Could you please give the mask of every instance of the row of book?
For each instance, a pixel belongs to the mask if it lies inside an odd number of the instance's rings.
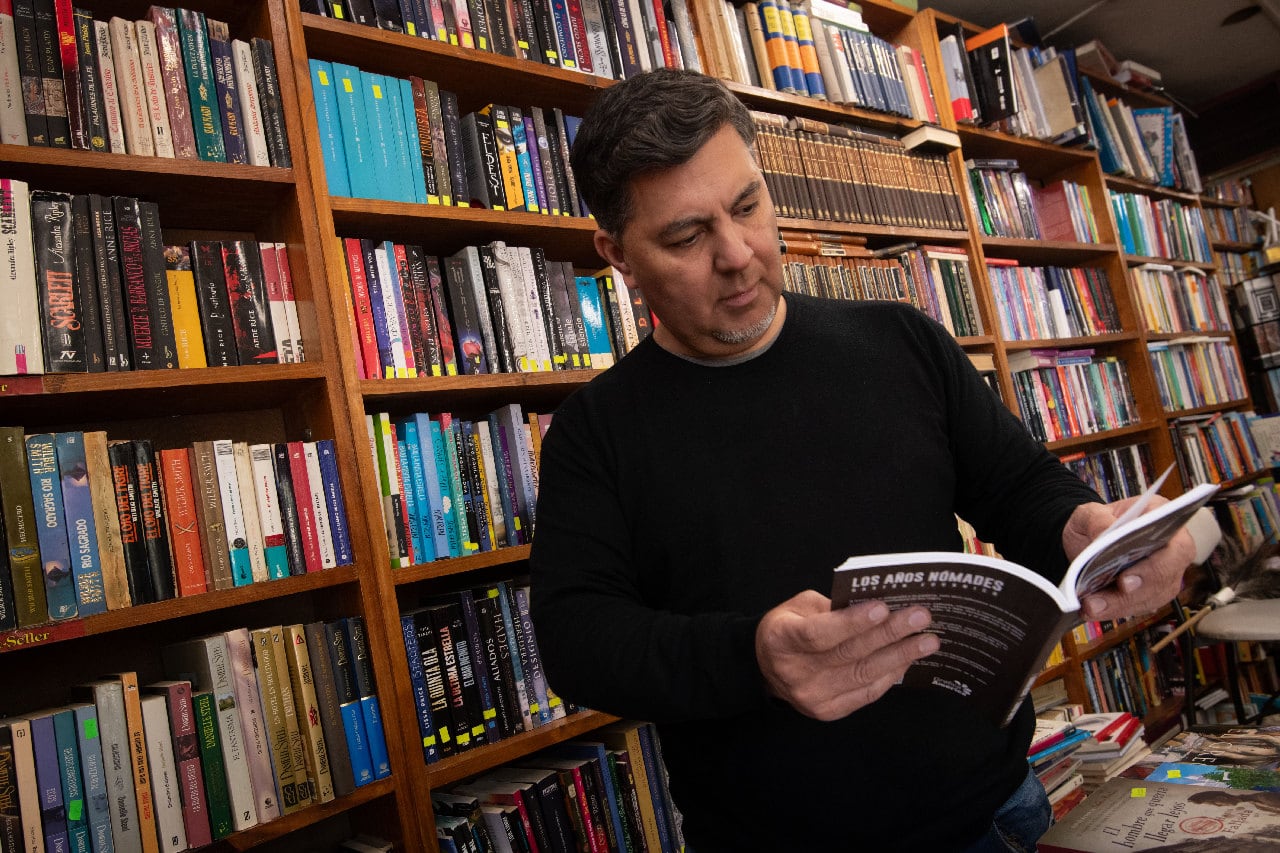
[[[1205,195],[1218,201],[1249,207],[1254,207],[1254,197],[1251,178],[1244,178],[1218,179],[1204,188]]]
[[[429,763],[542,726],[565,717],[571,710],[556,694],[545,678],[530,613],[528,580],[496,582],[435,597],[401,614],[400,619],[425,760]]]
[[[1222,272],[1223,279],[1229,287],[1253,276],[1268,263],[1265,253],[1259,249],[1246,252],[1223,250],[1214,250],[1214,262]]]
[[[1147,346],[1163,409],[1169,412],[1231,402],[1244,399],[1247,392],[1236,349],[1228,338],[1199,337],[1170,341],[1149,341]]]
[[[362,618],[352,617],[328,622],[233,629],[164,647],[164,680],[140,683],[137,672],[122,672],[81,686],[66,705],[0,720],[0,778],[7,780],[5,808],[0,813],[0,836],[12,850],[77,850],[99,853],[191,850],[306,807],[331,801],[391,772]]]
[[[1023,423],[1037,440],[1044,442],[1097,433],[1137,423],[1141,419],[1133,395],[1126,362],[1114,357],[1096,357],[1093,349],[1056,350],[1038,349],[1018,351],[1010,355],[1009,363]]]
[[[551,417],[524,413],[513,402],[475,419],[456,418],[452,413],[438,413],[434,418],[425,413],[394,417],[385,412],[366,415],[372,457],[378,474],[384,521],[392,569],[529,543],[536,509],[537,469],[541,438]]]
[[[467,246],[449,257],[426,256],[421,246],[347,237],[343,241],[352,304],[354,347],[362,378],[392,378],[609,367],[651,332],[655,322],[639,290],[630,289],[612,267],[590,276],[577,275],[571,263],[549,260],[542,249],[513,246],[497,241],[481,246]]]
[[[17,0],[0,19],[0,38],[8,48],[0,51],[4,74],[0,74],[0,135],[6,143],[281,167],[291,167],[273,47],[268,39],[232,40],[228,25],[194,10],[152,6],[141,21],[115,17],[107,21],[95,20],[90,11],[52,0]]]
[[[1197,269],[1177,269],[1169,265],[1155,264],[1143,264],[1132,271],[1147,330],[1156,333],[1227,331],[1231,329],[1231,319],[1224,293],[1215,274],[1209,274]]]
[[[1204,209],[1206,227],[1211,240],[1215,242],[1255,243],[1259,238],[1247,208],[1237,207],[1225,208],[1206,205]]]
[[[1083,796],[1083,777],[1080,771],[1082,761],[1077,755],[1090,737],[1088,732],[1079,728],[1069,719],[1042,713],[1038,711],[1031,743],[1028,749],[1027,760],[1029,768],[1043,788],[1053,811],[1055,820],[1066,814]]]
[[[567,158],[581,120],[560,110],[492,104],[460,115],[456,95],[421,77],[400,78],[365,71],[348,64],[311,59],[310,66],[327,186],[331,195],[528,212],[550,215],[588,216]]]
[[[1153,480],[1154,468],[1150,445],[1144,442],[1092,451],[1080,451],[1060,456],[1059,460],[1103,498],[1104,502],[1111,502],[1142,494]]]
[[[1263,460],[1253,436],[1252,423],[1258,416],[1251,412],[1219,412],[1207,415],[1185,416],[1174,420],[1169,424],[1170,435],[1186,488],[1202,483],[1221,483],[1257,472],[1270,467],[1270,460]]]
[[[562,743],[523,758],[519,762],[494,768],[468,782],[431,793],[441,851],[475,851],[574,853],[584,850],[675,853],[683,847],[678,815],[670,798],[658,735],[651,723],[623,721],[593,731],[589,736]]]
[[[1019,168],[1017,160],[1005,158],[966,159],[965,165],[969,175],[971,208],[984,233],[990,236],[1065,242],[1092,243],[1100,241],[1087,186],[1063,179],[1038,186]]]
[[[1189,261],[1208,264],[1212,262],[1213,252],[1205,227],[1201,209],[1197,205],[1183,203],[1170,199],[1154,199],[1144,194],[1119,192],[1109,189],[1109,197],[1122,247],[1126,254]]]
[[[1091,139],[1097,149],[1103,171],[1167,187],[1174,187],[1196,193],[1201,191],[1202,183],[1194,153],[1191,148],[1183,116],[1170,106],[1133,108],[1117,97],[1107,97],[1096,91],[1086,78],[1081,78],[1081,97],[1085,104]]]
[[[1240,545],[1242,553],[1251,554],[1266,543],[1275,543],[1280,537],[1280,488],[1273,477],[1261,477],[1250,483],[1231,489],[1212,504],[1218,521],[1224,532]]]
[[[189,447],[157,449],[149,439],[109,440],[103,431],[24,434],[20,427],[0,427],[0,489],[5,547],[0,552],[0,630],[93,615],[110,610],[324,570],[353,562],[345,509],[332,440],[253,445],[231,440],[200,441]]]
[[[1005,340],[1026,340],[1081,337],[1121,332],[1122,328],[1106,271],[1097,267],[1024,266],[1013,260],[987,258],[987,272]]]
[[[1150,632],[1144,631],[1135,634],[1126,642],[1081,663],[1091,706],[1099,712],[1127,711],[1140,719],[1173,695],[1175,686],[1162,668],[1153,664]]]
[[[644,0],[590,0],[573,4],[553,3],[548,0],[359,0],[301,0],[303,11],[459,46],[570,69],[607,78],[620,79],[658,67],[702,69],[690,20],[690,6],[683,0],[665,4]]]
[[[752,110],[762,171],[778,214],[785,217],[951,230],[963,230],[966,226],[960,200],[945,155],[909,148],[896,136],[799,117],[791,118]]]
[[[784,237],[783,284],[786,290],[832,299],[858,300],[871,299],[909,302],[941,324],[955,337],[983,335],[983,324],[975,298],[969,259],[963,249],[947,246],[903,244],[863,254],[841,250],[840,255],[830,255],[816,243]]]
[[[286,245],[252,240],[195,240],[188,244],[165,245],[157,204],[125,196],[77,195],[29,189],[25,182],[0,178],[0,224],[12,238],[4,242],[0,289],[7,307],[0,317],[0,375],[102,372],[295,362],[305,360]]]

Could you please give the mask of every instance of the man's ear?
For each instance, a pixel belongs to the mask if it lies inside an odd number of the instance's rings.
[[[630,274],[630,270],[625,260],[625,256],[620,242],[609,232],[602,229],[597,229],[593,237],[595,249],[600,256],[625,276]]]

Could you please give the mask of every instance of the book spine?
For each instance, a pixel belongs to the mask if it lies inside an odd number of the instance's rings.
[[[319,458],[315,442],[303,442],[302,447],[308,482],[310,502],[315,526],[315,534],[319,549],[322,569],[332,568],[337,564],[327,506],[323,480],[319,465]]]
[[[180,368],[202,368],[208,366],[194,275],[192,268],[189,248],[181,245],[164,246],[165,272],[175,340],[177,363]]]
[[[272,638],[275,628],[264,628],[250,631],[257,664],[256,669],[258,688],[262,701],[265,728],[274,777],[274,785],[279,787],[281,812],[286,815],[296,812],[300,807],[300,803],[293,749],[290,741],[291,735],[286,719],[280,672]]]
[[[217,713],[213,694],[208,691],[194,691],[192,701],[200,759],[205,782],[212,840],[220,840],[234,831],[234,827],[220,739]]]
[[[156,366],[165,369],[178,368],[176,339],[165,264],[163,237],[160,224],[158,203],[138,200],[137,205],[141,242],[141,258],[151,325]]]
[[[0,288],[8,295],[9,303],[0,319],[0,373],[7,375],[40,374],[44,372],[42,315],[37,288],[30,286],[36,279],[36,273],[29,189],[26,182],[0,178],[0,233],[2,237],[0,257]]]
[[[235,332],[236,345],[241,365],[279,363],[260,253],[256,242],[246,240],[222,241],[223,268],[228,297],[229,311]]]
[[[98,543],[98,536],[90,486],[87,477],[87,466],[83,432],[58,432],[54,437],[76,595],[78,616],[84,616],[106,611],[106,597]]]
[[[115,63],[115,54],[111,40],[110,27],[108,22],[95,20],[92,22],[98,71],[101,87],[103,118],[108,150],[112,153],[127,153],[127,149],[121,104],[120,86]]]
[[[297,624],[283,627],[284,650],[295,704],[296,714],[307,765],[312,799],[318,802],[329,802],[335,798],[333,779],[325,734],[319,717],[319,703],[304,626]]]
[[[281,816],[281,806],[276,794],[276,778],[273,774],[263,703],[253,659],[254,644],[248,628],[238,628],[226,632],[224,636],[228,654],[229,675],[237,707],[240,712],[240,725],[243,736],[243,742],[254,799],[254,810],[259,823],[265,823]]]
[[[275,481],[275,489],[285,543],[288,571],[290,575],[306,574],[307,568],[300,523],[300,513],[293,487],[288,443],[279,443],[272,446],[272,458]]]
[[[252,47],[245,41],[233,38],[231,45],[236,91],[243,114],[243,130],[248,164],[258,166],[271,166],[271,156],[267,142],[265,119],[259,94],[254,64]],[[339,158],[338,162],[342,177],[345,181],[345,166]],[[334,101],[333,118],[336,124],[336,101]],[[343,195],[349,194],[340,192],[334,194]]]
[[[85,9],[75,8],[73,12],[78,73],[86,147],[90,150],[104,152],[109,149],[106,120],[94,25],[92,14]],[[5,113],[0,108],[0,133],[10,125],[5,122]],[[5,28],[4,17],[0,15],[0,29]],[[11,54],[16,61],[16,55],[10,46]],[[12,46],[11,38],[7,43]]]
[[[83,311],[75,276],[74,233],[72,229],[71,197],[64,194],[39,191],[31,193],[31,207],[34,246],[38,272],[37,281],[44,338],[45,369],[52,373],[84,373],[88,368]]]
[[[253,581],[251,560],[244,521],[244,512],[234,460],[234,448],[232,440],[217,440],[212,443],[217,475],[225,533],[225,539],[234,586],[245,586]]]
[[[223,162],[227,160],[219,106],[216,102],[216,83],[209,50],[205,16],[202,12],[181,8],[176,11],[181,51],[186,72],[187,89],[191,106],[191,121],[199,158],[206,161]]]
[[[27,143],[33,146],[49,146],[50,144],[39,56],[39,39],[36,26],[33,0],[16,0],[13,4],[13,17],[23,104],[23,111],[26,124],[25,135]]]
[[[299,533],[302,544],[306,573],[320,571],[324,568],[314,503],[311,499],[312,490],[302,442],[288,442],[289,468],[290,476],[296,507],[298,511]]]
[[[33,497],[37,527],[36,537],[39,543],[39,557],[44,575],[45,594],[48,609],[47,618],[58,620],[74,618],[77,614],[78,606],[57,460],[53,433],[27,435],[25,442],[31,493]]]
[[[151,6],[148,10],[148,17],[153,26],[156,43],[156,54],[160,74],[158,82],[162,85],[162,98],[167,112],[172,146],[176,157],[182,159],[199,159],[194,129],[191,118],[191,100],[187,89],[186,72],[181,47],[181,38],[175,9],[161,6]]]
[[[248,548],[253,583],[269,580],[259,513],[257,506],[255,480],[247,442],[232,441],[232,451],[246,540]]]
[[[212,367],[237,366],[240,362],[236,346],[236,335],[227,289],[221,242],[198,240],[191,243],[190,249],[207,364]]]
[[[323,730],[335,797],[342,797],[356,789],[351,760],[347,744],[327,640],[323,623],[314,622],[305,624],[304,631],[316,691],[317,713]]]
[[[138,491],[135,456],[133,443],[128,441],[117,441],[108,443],[108,457],[110,464],[115,503],[128,585],[129,600],[134,604],[152,602],[156,600],[147,560],[146,548],[142,535],[141,501]]]
[[[177,787],[181,804],[182,822],[188,845],[193,848],[209,844],[212,840],[202,767],[199,757],[199,745],[191,693],[190,681],[169,681],[147,686],[148,690],[156,694],[167,709],[169,727],[172,737],[172,748]]]
[[[44,94],[44,107],[49,129],[49,147],[72,148],[72,141],[67,106],[65,83],[62,74],[61,52],[56,0],[35,0],[34,11],[41,82]]]
[[[141,522],[141,531],[147,555],[147,563],[156,600],[167,600],[176,597],[176,591],[170,553],[162,487],[154,449],[149,440],[134,440],[134,450]]]
[[[190,449],[193,484],[198,512],[201,553],[206,569],[206,588],[216,590],[233,588],[234,584],[232,576],[221,502],[221,492],[218,480],[216,459],[211,441],[196,441]]]
[[[91,266],[85,276],[96,277],[99,313],[105,368],[109,372],[128,370],[131,364],[119,259],[119,249],[115,227],[114,208],[109,198],[96,194],[85,196],[88,211],[89,233],[87,244],[90,252]]]
[[[31,718],[31,738],[35,761],[36,776],[39,786],[39,801],[45,848],[53,851],[70,850],[66,810],[61,779],[60,758],[55,736],[53,714],[47,713]]]
[[[292,168],[289,144],[285,128],[279,81],[273,46],[270,41],[262,38],[253,38],[250,43],[254,61],[255,75],[259,90],[259,99],[264,119],[264,127],[272,166],[283,168]]]
[[[402,613],[400,618],[413,698],[419,726],[419,730],[425,763],[430,764],[440,760],[441,754],[434,716],[427,689],[418,637],[415,617],[414,613]]]
[[[144,106],[147,111],[156,157],[175,158],[175,153],[164,87],[160,60],[157,55],[155,26],[150,20],[144,19],[134,23]]]
[[[244,131],[243,113],[236,81],[229,29],[225,22],[208,18],[206,24],[211,64],[227,163],[248,163],[248,154]]]

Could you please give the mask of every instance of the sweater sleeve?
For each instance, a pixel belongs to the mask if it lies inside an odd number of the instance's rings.
[[[678,722],[730,716],[747,712],[769,701],[755,657],[754,636],[760,617],[724,612],[679,613],[660,605],[639,562],[624,507],[612,452],[601,431],[591,429],[588,417],[571,403],[558,411],[542,445],[536,531],[530,562],[532,616],[546,676],[558,694],[575,703],[618,715],[660,722]]]

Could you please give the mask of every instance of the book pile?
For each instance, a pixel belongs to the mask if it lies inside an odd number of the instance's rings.
[[[89,850],[196,849],[246,829],[347,794],[391,773],[362,617],[349,617],[327,622],[235,629],[178,643],[164,648],[164,680],[140,680],[137,672],[116,673],[80,687],[65,706],[0,719],[0,779],[6,780],[6,807],[0,815],[0,838],[27,838],[35,850]]]
[[[332,439],[254,444],[229,440],[201,440],[187,447],[157,448],[150,439],[109,440],[103,431],[23,434],[22,427],[0,426],[0,504],[3,508],[5,547],[0,552],[0,631],[89,616],[105,611],[315,572],[354,562]],[[23,523],[40,507],[40,525]]]
[[[157,204],[130,197],[31,190],[24,181],[0,177],[0,222],[10,236],[0,253],[0,287],[6,307],[0,314],[0,375],[103,372],[298,362],[304,360],[292,275],[285,244],[248,239],[204,240],[166,245]]]
[[[1028,753],[1028,764],[1044,788],[1054,811],[1055,819],[1059,819],[1084,798],[1084,779],[1081,772],[1082,762],[1077,753],[1082,745],[1090,738],[1090,733],[1068,720],[1038,716],[1034,734]]]
[[[5,4],[0,23],[6,45],[4,74],[0,74],[0,137],[5,143],[266,166],[291,167],[273,46],[266,38],[232,39],[228,24],[193,10],[151,6],[140,21],[114,17],[107,21],[94,20],[90,11],[48,1]],[[14,49],[14,45],[40,45],[39,52]]]
[[[1219,766],[1243,766],[1267,770],[1280,770],[1280,726],[1252,726],[1206,725],[1178,732],[1152,749],[1151,754],[1143,759],[1141,766],[1134,769],[1142,772],[1141,778],[1145,778],[1157,766],[1166,762],[1183,762]]]
[[[1144,727],[1140,719],[1127,712],[1110,712],[1082,716],[1075,721],[1076,728],[1086,733],[1087,739],[1080,745],[1077,754],[1081,762],[1080,769],[1086,793],[1092,791],[1107,780],[1115,777],[1150,754],[1150,749],[1143,737]]]
[[[640,291],[629,287],[612,266],[589,276],[576,274],[571,262],[549,260],[542,249],[513,246],[497,241],[480,246],[467,246],[451,256],[439,257],[426,254],[419,245],[347,237],[343,242],[350,291],[357,372],[363,378],[401,378],[607,368],[646,338],[656,324]]]
[[[495,768],[467,783],[431,793],[441,850],[476,850],[475,837],[492,842],[485,850],[647,850],[653,853],[675,853],[683,848],[679,816],[671,800],[657,730],[649,723],[621,722],[597,730],[588,737],[560,744],[522,759],[516,764]]]

